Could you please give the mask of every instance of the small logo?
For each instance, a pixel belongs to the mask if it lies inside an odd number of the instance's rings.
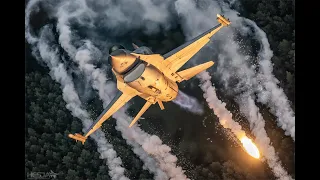
[[[33,172],[27,173],[27,179],[32,179],[36,180],[45,179],[56,179],[58,174],[59,173],[56,173],[51,170],[49,171],[51,172]]]

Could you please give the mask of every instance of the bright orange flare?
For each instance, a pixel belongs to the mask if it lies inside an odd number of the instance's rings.
[[[239,140],[242,142],[244,148],[250,156],[255,157],[253,158],[259,159],[260,155],[259,151],[255,144],[252,141],[252,140],[245,136]]]

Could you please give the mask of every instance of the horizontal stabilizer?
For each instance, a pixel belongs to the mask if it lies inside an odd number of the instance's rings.
[[[151,104],[148,100],[136,116],[132,121],[130,125],[128,126],[130,127],[134,125],[135,123],[143,114],[152,104],[152,102]]]
[[[182,81],[184,80],[188,80],[190,79],[199,73],[207,69],[213,65],[214,63],[213,61],[209,61],[209,62],[204,63],[188,69],[178,72],[176,73],[183,79]],[[181,81],[177,81],[180,82],[181,82]]]

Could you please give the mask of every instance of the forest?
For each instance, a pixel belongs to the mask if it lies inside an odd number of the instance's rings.
[[[106,161],[99,158],[99,154],[96,150],[96,144],[89,138],[84,145],[77,143],[66,137],[71,132],[81,132],[82,128],[81,121],[71,115],[70,111],[66,109],[66,104],[63,99],[61,89],[59,84],[53,81],[47,73],[36,72],[27,73],[25,77],[26,89],[25,93],[26,101],[26,126],[25,157],[25,171],[27,176],[31,172],[48,172],[52,171],[58,173],[59,178],[68,180],[85,179],[97,179],[105,180],[110,179],[107,166]],[[108,128],[108,126],[114,126],[114,123],[110,123],[102,128],[107,129],[106,133],[106,137],[110,140],[112,144],[117,144],[115,149],[126,166],[127,172],[127,176],[133,179],[153,179],[148,171],[142,169],[142,163],[139,158],[135,156],[131,149],[122,138],[116,138],[122,136],[113,128]],[[98,116],[93,112],[92,116]]]
[[[292,103],[293,109],[295,102],[295,37],[295,0],[241,0],[241,12],[243,16],[252,20],[266,33],[272,50],[274,54],[271,60],[274,64],[274,69],[273,73],[280,82],[280,85],[284,90],[289,99]]]
[[[31,172],[48,172],[52,171],[58,173],[59,179],[73,180],[87,179],[106,180],[110,179],[106,160],[100,159],[96,144],[89,138],[85,144],[77,143],[66,137],[71,132],[82,132],[82,126],[81,121],[71,115],[70,111],[66,109],[66,104],[62,96],[60,85],[53,80],[48,73],[48,69],[39,65],[30,53],[26,53],[26,63],[25,85],[26,122],[25,153],[25,164],[26,180]],[[295,99],[295,8],[295,0],[240,0],[241,4],[240,11],[242,16],[246,17],[256,22],[259,27],[266,32],[272,50],[274,54],[272,61],[274,64],[274,68],[273,72],[294,107]],[[125,175],[131,179],[153,179],[153,176],[148,171],[143,169],[143,163],[134,153],[130,147],[121,136],[119,132],[112,128],[115,124],[115,120],[109,120],[112,122],[102,126],[107,138],[111,144],[118,144],[114,148],[121,158],[126,170]],[[223,169],[219,163],[212,163],[208,165],[209,169],[198,167],[192,170],[196,177],[201,177],[205,179],[226,179],[231,178],[240,179],[245,177],[233,177],[231,169]],[[88,106],[92,117],[96,117],[102,109],[102,102],[92,102]],[[30,47],[26,44],[26,51],[30,52]],[[285,156],[285,151],[281,151],[281,156]],[[93,111],[93,107],[101,107]],[[227,163],[226,167],[233,165]]]

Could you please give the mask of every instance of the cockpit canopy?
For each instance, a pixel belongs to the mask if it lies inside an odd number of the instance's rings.
[[[133,81],[139,78],[143,73],[146,67],[146,64],[141,61],[139,61],[139,63],[134,66],[131,70],[124,75],[124,82],[128,83]]]
[[[138,58],[134,58],[135,59],[124,71],[118,72],[119,74],[123,75],[124,81],[124,82],[128,83],[133,81],[139,78],[143,73],[146,67],[146,64]],[[133,59],[132,55],[130,55],[130,51],[126,50],[122,45],[113,45],[109,50],[109,55],[110,55],[108,59],[110,65],[112,65],[112,60],[111,56],[113,56],[114,60],[118,62],[119,65],[120,61],[133,60]],[[148,47],[142,46],[133,51],[133,53],[139,54],[143,54],[147,55],[149,54],[153,54],[153,53]],[[117,69],[117,63],[113,64],[113,68]]]

